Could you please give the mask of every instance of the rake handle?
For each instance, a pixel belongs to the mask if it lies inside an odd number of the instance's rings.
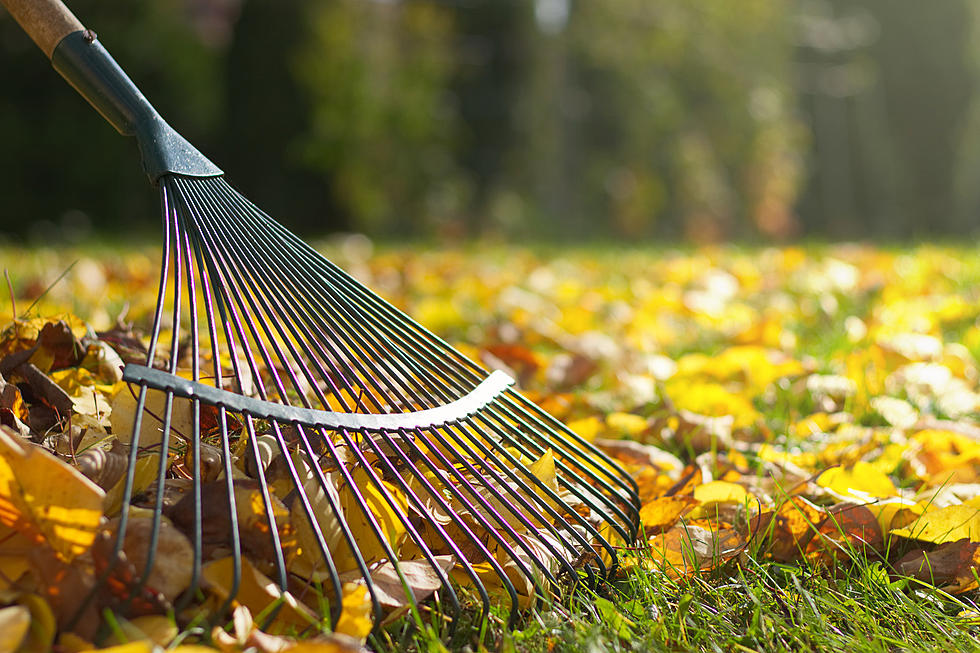
[[[59,0],[0,0],[0,2],[46,55],[50,60],[58,43],[67,35],[85,29],[83,25],[68,8]]]

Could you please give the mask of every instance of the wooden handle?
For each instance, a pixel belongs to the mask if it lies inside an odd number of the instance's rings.
[[[60,0],[0,0],[0,2],[46,55],[50,59],[57,44],[68,34],[85,29],[83,25]]]

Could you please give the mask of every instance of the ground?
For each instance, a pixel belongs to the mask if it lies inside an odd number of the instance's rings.
[[[375,246],[356,236],[321,245],[336,262],[484,366],[510,371],[527,395],[624,465],[640,488],[642,540],[622,544],[621,567],[610,581],[524,615],[517,631],[510,634],[495,621],[479,642],[479,629],[465,623],[454,632],[412,632],[405,624],[392,626],[367,642],[373,648],[397,650],[414,641],[428,650],[488,647],[509,650],[889,650],[980,649],[976,570],[980,567],[980,387],[980,260],[975,249],[929,245],[889,248],[853,245],[679,249],[600,246],[585,248],[470,246],[460,249]],[[2,324],[66,321],[77,329],[108,330],[121,321],[144,322],[156,298],[158,252],[150,244],[125,250],[93,245],[72,250],[0,249],[14,301],[0,304]],[[47,360],[50,377],[79,398],[85,380]],[[32,611],[8,588],[3,603]],[[28,418],[25,407],[0,406]]]

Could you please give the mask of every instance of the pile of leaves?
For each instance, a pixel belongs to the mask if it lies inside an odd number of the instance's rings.
[[[527,395],[625,466],[640,486],[642,542],[623,544],[624,574],[661,574],[674,579],[720,579],[747,557],[832,570],[840,565],[879,563],[893,576],[960,594],[976,591],[980,554],[980,368],[980,266],[958,251],[923,247],[910,254],[846,246],[823,251],[710,249],[691,252],[584,252],[544,255],[512,250],[436,253],[400,250],[369,255],[361,246],[336,249],[338,262],[487,367],[509,371]],[[49,261],[18,253],[24,263],[13,277],[13,298],[0,339],[0,603],[0,628],[11,648],[80,650],[102,634],[148,647],[190,640],[161,609],[186,587],[189,544],[177,520],[160,531],[168,544],[148,583],[158,604],[129,621],[105,617],[124,597],[147,552],[138,508],[129,507],[134,534],[126,536],[127,574],[113,572],[116,583],[95,582],[110,564],[113,522],[121,510],[125,444],[117,436],[132,427],[131,392],[121,380],[121,364],[146,356],[142,331],[156,288],[144,262],[105,265],[86,259],[58,281]],[[293,603],[273,635],[252,623],[271,601],[287,600],[256,568],[228,626],[189,636],[229,650],[319,646],[319,650],[357,650],[373,626],[362,589],[350,588],[337,632],[300,644],[282,627],[316,621],[302,603]],[[227,594],[229,571],[216,564],[205,575],[204,594],[196,609],[215,610]],[[136,486],[144,491],[156,480],[160,456],[143,456]],[[115,321],[113,299],[123,290],[131,300],[127,324]],[[168,476],[180,476],[182,459],[164,461]]]

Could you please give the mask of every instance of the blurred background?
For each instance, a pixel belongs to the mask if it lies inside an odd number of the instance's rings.
[[[233,184],[266,211],[303,235],[355,230],[377,238],[624,239],[775,242],[804,237],[893,240],[974,234],[980,226],[980,6],[971,0],[732,0],[709,2],[682,0],[153,0],[121,2],[70,0],[74,12],[90,27],[172,125],[224,168]],[[62,81],[11,18],[0,10],[0,238],[21,243],[70,241],[107,233],[157,232],[159,200],[142,175],[134,142],[121,138]]]

